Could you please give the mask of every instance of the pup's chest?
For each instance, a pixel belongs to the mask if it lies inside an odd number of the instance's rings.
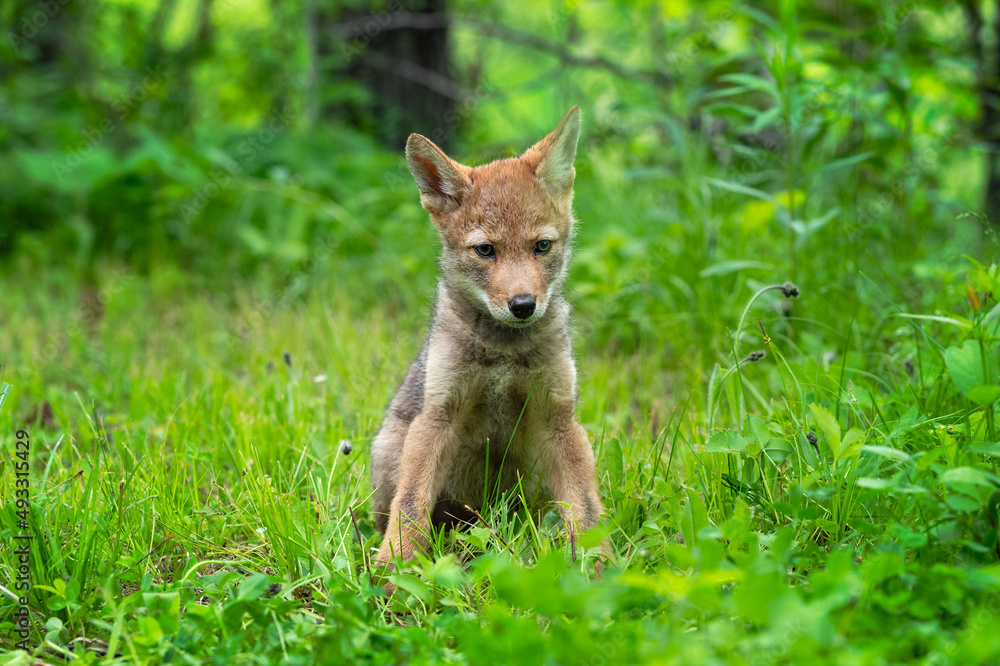
[[[482,368],[475,378],[476,392],[479,396],[474,411],[480,423],[494,431],[498,429],[513,429],[529,399],[535,397],[532,382],[533,376],[537,376],[540,372],[529,373],[525,368],[498,365],[490,368]]]
[[[545,352],[541,345],[525,345],[511,349],[488,348],[473,344],[468,346],[462,373],[463,398],[455,402],[464,406],[464,429],[467,442],[514,442],[515,449],[533,439],[530,431],[544,426],[545,415],[552,412],[549,406],[560,385],[559,357]]]

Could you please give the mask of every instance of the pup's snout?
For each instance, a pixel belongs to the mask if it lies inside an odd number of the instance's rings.
[[[508,305],[509,310],[519,319],[526,319],[532,315],[535,310],[536,304],[534,297],[529,294],[519,294],[514,296],[509,300]]]

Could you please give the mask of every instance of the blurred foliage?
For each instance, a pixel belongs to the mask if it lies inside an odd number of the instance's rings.
[[[40,656],[106,663],[170,661],[556,663],[996,663],[998,572],[998,244],[986,207],[996,152],[988,119],[997,61],[996,9],[978,2],[490,2],[355,3],[210,0],[4,2],[0,21],[0,371],[13,387],[0,414],[4,433],[28,422],[38,443],[35,458],[38,591],[32,601]],[[573,103],[585,109],[575,199],[579,234],[567,294],[575,307],[583,424],[592,433],[619,564],[598,584],[582,576],[600,534],[570,546],[556,523],[482,506],[486,524],[438,539],[432,556],[394,575],[401,594],[385,600],[369,582],[365,556],[378,541],[368,516],[365,453],[387,400],[419,346],[433,293],[438,242],[403,159],[398,133],[421,132],[470,165],[517,153],[544,135]],[[374,52],[406,23],[448,28],[449,64],[437,77]],[[370,80],[388,68],[452,100],[440,117],[414,114]],[[0,595],[0,635],[14,606]],[[0,663],[30,663],[25,653],[10,652]],[[0,489],[12,483],[0,460]],[[0,570],[17,568],[4,550]]]
[[[974,149],[978,97],[969,33],[961,8],[947,3],[885,5],[867,2],[771,7],[749,3],[552,3],[541,5],[457,3],[451,5],[454,83],[463,95],[438,126],[410,129],[458,141],[456,156],[475,162],[522,149],[541,134],[573,103],[583,103],[586,115],[577,198],[584,252],[574,282],[581,290],[621,290],[607,275],[650,275],[622,307],[661,315],[698,296],[697,274],[729,260],[765,255],[796,279],[803,265],[823,283],[849,281],[849,274],[896,250],[901,232],[933,249],[949,238],[973,244],[980,230],[973,218],[954,224],[957,213],[977,209],[984,181],[984,157]],[[292,271],[322,239],[337,245],[336,260],[373,268],[373,281],[398,289],[408,276],[394,261],[419,253],[405,268],[428,267],[434,250],[400,152],[386,151],[370,136],[383,118],[358,118],[367,89],[345,73],[368,41],[360,30],[319,58],[316,33],[337,29],[309,21],[338,14],[329,3],[163,2],[6,3],[3,13],[5,44],[0,101],[6,121],[0,132],[0,213],[5,229],[0,251],[87,269],[98,256],[128,263],[145,272],[159,262],[178,262],[203,275]],[[409,10],[392,3],[369,10],[376,28]],[[564,50],[552,54],[531,47],[526,34]],[[681,256],[688,270],[678,276],[671,268]]]

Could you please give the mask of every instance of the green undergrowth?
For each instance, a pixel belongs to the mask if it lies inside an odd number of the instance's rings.
[[[400,591],[387,599],[369,563],[379,540],[369,513],[368,448],[386,402],[416,350],[427,319],[425,308],[358,308],[351,304],[349,278],[277,305],[251,288],[223,294],[194,288],[170,269],[144,277],[108,269],[95,296],[57,270],[31,291],[3,295],[3,380],[13,385],[0,414],[0,432],[27,429],[31,438],[31,646],[37,659],[86,663],[665,663],[986,663],[1000,658],[1000,570],[997,405],[998,270],[972,262],[947,276],[914,285],[930,306],[915,312],[881,281],[861,275],[854,297],[867,305],[863,317],[820,318],[833,297],[780,282],[769,290],[737,273],[731,289],[746,296],[725,306],[726,332],[717,340],[648,341],[626,356],[578,333],[582,422],[592,434],[608,518],[572,545],[554,511],[537,521],[503,501],[478,508],[482,517],[471,530],[436,534],[432,554],[390,575]],[[11,544],[16,515],[12,447],[0,462],[4,544]],[[32,663],[8,636],[16,604],[5,584],[0,599],[3,663]],[[693,373],[671,351],[685,345],[719,348],[713,364]],[[618,558],[598,582],[590,580],[599,541],[609,533]],[[0,556],[4,579],[10,581],[19,564],[9,547]]]
[[[314,3],[215,3],[215,29],[196,29],[191,3],[57,3],[61,16],[38,34],[78,39],[54,64],[37,41],[6,72],[0,153],[0,501],[0,664],[79,663],[938,664],[1000,663],[1000,611],[997,222],[979,214],[989,191],[988,82],[992,14],[973,3],[625,3],[556,2],[548,9],[514,0],[450,4],[456,85],[467,92],[448,121],[449,155],[470,165],[518,154],[547,133],[574,103],[585,110],[573,191],[577,226],[567,296],[574,308],[580,420],[592,438],[608,517],[572,544],[554,511],[538,518],[516,510],[514,495],[487,504],[469,531],[436,534],[429,556],[391,574],[399,593],[388,599],[369,563],[379,542],[370,514],[369,447],[387,403],[420,346],[430,317],[438,244],[400,150],[383,146],[347,53],[311,48]],[[214,43],[173,50],[156,85],[139,86],[165,26],[184,27]],[[28,651],[17,649],[11,631],[19,604],[13,584],[22,565],[30,571]],[[591,580],[596,547],[607,534],[617,555],[600,580]],[[0,17],[12,36],[43,10],[15,6]],[[31,498],[18,505],[15,467],[28,463]],[[32,534],[30,562],[19,561],[14,536]],[[31,436],[27,462],[16,456],[15,432]],[[484,18],[503,29],[484,38]],[[406,128],[435,136],[433,124]]]

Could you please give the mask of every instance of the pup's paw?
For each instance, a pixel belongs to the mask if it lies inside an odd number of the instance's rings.
[[[376,572],[376,581],[380,582],[380,586],[390,598],[397,587],[388,580],[388,575],[394,570],[394,561],[392,555],[392,550],[387,540],[382,545],[372,564]]]
[[[601,560],[597,560],[594,564],[594,580],[600,580],[602,576],[605,566]]]

